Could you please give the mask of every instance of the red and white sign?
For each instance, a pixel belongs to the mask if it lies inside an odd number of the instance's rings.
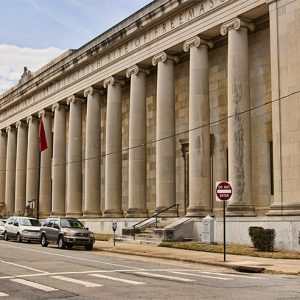
[[[230,183],[231,182],[224,181],[222,182],[216,182],[216,200],[219,201],[224,202],[222,201],[227,201],[231,198],[232,194],[232,187]]]

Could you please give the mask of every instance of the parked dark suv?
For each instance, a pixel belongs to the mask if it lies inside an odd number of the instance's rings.
[[[67,247],[70,249],[74,246],[84,246],[86,250],[92,250],[95,240],[93,232],[89,231],[80,221],[75,218],[63,217],[49,217],[43,224],[40,229],[41,237],[41,244],[43,247],[47,247],[49,243],[57,243],[59,248],[63,249]]]

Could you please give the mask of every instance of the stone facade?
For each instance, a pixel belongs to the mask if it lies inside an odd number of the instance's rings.
[[[233,198],[226,210],[234,225],[241,218],[250,223],[268,223],[275,215],[281,218],[300,215],[299,187],[300,169],[299,143],[300,37],[299,31],[300,1],[242,0],[211,0],[193,1],[157,0],[77,50],[68,51],[0,96],[0,201],[3,215],[23,214],[28,203],[36,198],[39,184],[40,216],[57,215],[74,216],[100,223],[111,218],[119,218],[125,226],[132,218],[143,218],[172,205],[179,204],[180,216],[201,217],[210,214],[219,217],[222,212],[222,205],[215,201],[215,181],[230,180],[233,184]],[[46,125],[48,146],[38,161],[38,125],[41,118]],[[184,161],[181,146],[183,140],[189,141],[189,154]],[[176,218],[174,206],[164,214]],[[41,179],[37,178],[39,166]]]

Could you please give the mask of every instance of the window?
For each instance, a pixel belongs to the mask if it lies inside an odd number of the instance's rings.
[[[61,227],[66,228],[84,228],[84,226],[79,220],[73,219],[62,219],[61,222]]]
[[[12,225],[14,222],[14,218],[9,218],[7,222],[7,224]]]
[[[54,220],[49,220],[46,225],[48,227],[52,227],[54,222]]]
[[[36,219],[29,219],[29,218],[27,219],[23,218],[25,219],[20,219],[20,225],[25,226],[40,226],[39,220],[38,222]]]

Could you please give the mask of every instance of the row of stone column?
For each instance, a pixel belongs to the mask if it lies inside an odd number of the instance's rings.
[[[37,198],[38,171],[40,167],[40,216],[55,215],[82,216],[96,218],[101,216],[100,205],[100,127],[101,91],[91,87],[83,91],[87,101],[85,153],[85,180],[82,184],[82,98],[73,95],[66,100],[69,110],[69,119],[68,152],[66,152],[66,106],[59,103],[52,105],[52,112],[42,110],[38,116],[43,119],[49,148],[42,152],[40,162],[38,152],[38,119],[31,116],[25,121],[16,122],[17,133],[10,125],[6,130],[7,140],[2,133],[0,143],[0,170],[6,169],[6,173],[0,172],[0,194],[1,199],[5,198],[6,210],[10,212],[23,213],[27,202]],[[228,31],[228,116],[229,180],[234,184],[234,194],[229,210],[234,214],[254,213],[251,203],[251,128],[249,111],[250,106],[248,64],[248,30],[253,30],[253,25],[246,23],[239,18],[222,25],[221,32],[224,36]],[[189,206],[187,212],[187,216],[203,216],[212,211],[211,201],[210,130],[208,67],[208,49],[214,45],[210,42],[197,36],[184,42],[184,51],[190,51],[189,102]],[[178,58],[163,52],[153,57],[152,64],[157,67],[156,171],[156,211],[176,204],[175,108],[174,64],[178,62]],[[146,82],[147,70],[135,65],[127,70],[126,75],[131,79],[130,96],[129,137],[129,199],[127,217],[142,217],[147,215],[146,196]],[[123,217],[122,202],[122,112],[121,93],[123,82],[114,75],[104,80],[103,86],[107,89],[107,104],[105,164],[105,209],[103,213],[105,217]],[[85,190],[85,207],[82,213],[82,195],[83,183]],[[54,113],[53,150],[52,154],[52,119]],[[168,212],[174,214],[175,209]]]

